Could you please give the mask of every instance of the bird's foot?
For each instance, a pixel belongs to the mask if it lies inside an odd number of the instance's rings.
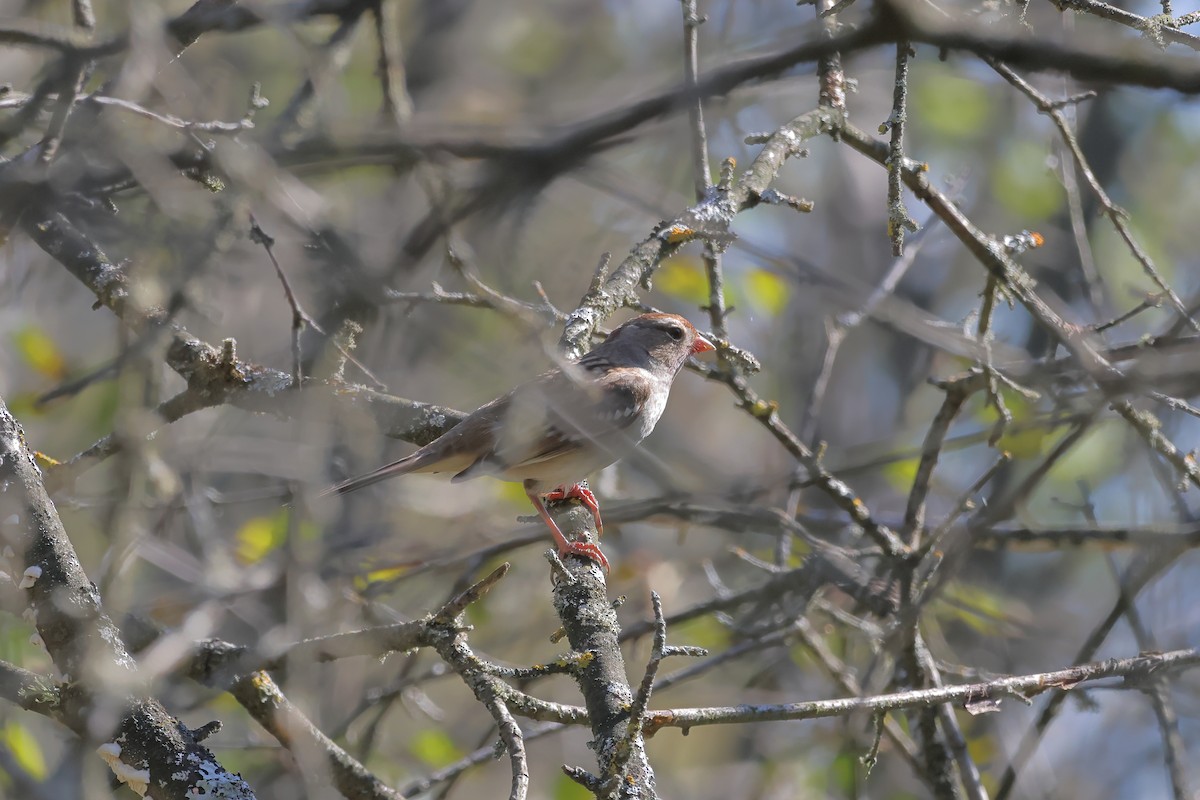
[[[597,562],[603,569],[606,575],[611,571],[609,563],[598,544],[587,542],[568,541],[563,537],[556,537],[556,542],[560,556],[570,554],[581,556]]]
[[[580,542],[568,540],[547,510],[543,498],[552,500],[579,499],[588,507],[597,523],[598,533],[599,527],[598,505],[593,494],[585,488],[577,484],[568,491],[561,487],[545,495],[540,495],[535,489],[536,484],[527,480],[525,487],[527,495],[541,518],[551,530],[560,555],[574,554],[593,560],[603,568],[607,575],[610,571],[610,564],[598,545],[591,542]]]
[[[585,485],[577,483],[568,488],[562,486],[544,495],[545,500],[554,501],[577,499],[590,511],[596,524],[598,537],[602,536],[603,528],[598,502],[595,496]]]

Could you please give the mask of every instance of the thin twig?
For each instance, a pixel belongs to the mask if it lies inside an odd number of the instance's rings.
[[[837,356],[848,333],[873,314],[878,307],[890,297],[913,264],[937,221],[935,216],[934,221],[924,226],[907,240],[907,247],[903,255],[893,259],[883,277],[862,305],[856,309],[826,321],[826,349],[818,375],[813,381],[812,388],[798,431],[801,439],[815,446],[821,410]]]
[[[842,67],[841,52],[835,49],[823,54],[817,61],[817,73],[819,84],[819,106],[845,112],[846,107],[846,78]],[[822,31],[822,39],[827,42],[836,39],[838,35],[837,11],[849,4],[844,0],[816,0],[815,4]]]
[[[85,471],[123,450],[127,441],[118,433],[110,433],[66,461],[50,465],[47,470],[46,481],[51,488],[67,486]],[[217,403],[216,398],[188,389],[183,391],[164,401],[153,411],[166,425],[175,422],[188,414],[211,407]],[[144,433],[146,440],[154,439],[157,429]]]
[[[1088,184],[1101,207],[1126,245],[1145,273],[1168,299],[1176,311],[1193,331],[1200,332],[1200,323],[1191,317],[1181,299],[1160,274],[1156,266],[1134,237],[1128,223],[1128,212],[1113,202],[1094,174],[1062,110],[1008,66],[994,59],[984,58],[997,73],[1031,100],[1039,112],[1049,117],[1056,127],[1076,166]]]
[[[343,357],[357,368],[380,389],[387,387],[363,364],[356,358],[334,337],[330,337],[321,327],[302,307],[273,251],[274,239],[267,234],[251,213],[250,218],[250,239],[255,243],[263,246],[274,268],[284,290],[287,301],[292,312],[292,344],[293,366],[292,376],[294,389],[300,390],[303,381],[302,368],[301,335],[306,325],[327,339]]]
[[[282,285],[287,301],[292,313],[292,323],[293,387],[299,392],[302,388],[303,382],[301,340],[304,326],[311,323],[311,318],[303,311],[281,266],[273,251],[274,241],[261,227],[252,213],[249,218],[250,226],[250,240],[263,247],[271,262]]]
[[[909,61],[916,54],[908,41],[901,41],[896,44],[896,62],[893,92],[893,105],[891,115],[881,128],[881,133],[889,127],[891,132],[887,165],[888,175],[888,234],[892,244],[892,256],[897,257],[903,255],[905,232],[916,232],[918,226],[908,213],[903,200],[902,172],[905,159],[904,138],[907,119],[907,105]]]
[[[938,723],[950,751],[953,756],[959,779],[968,800],[987,800],[988,794],[983,785],[979,770],[970,754],[967,743],[957,719],[954,708],[949,704],[941,704],[936,707]],[[922,637],[917,636],[915,645],[920,667],[933,688],[944,688],[945,685],[937,665]]]
[[[1190,781],[1185,764],[1187,749],[1180,734],[1178,716],[1171,698],[1170,686],[1161,678],[1151,677],[1142,688],[1156,714],[1164,746],[1164,759],[1167,765],[1175,800],[1188,800],[1194,796],[1188,787]],[[1139,649],[1143,652],[1157,651],[1160,647],[1144,624],[1136,604],[1132,598],[1126,598],[1124,614],[1135,636]],[[1119,593],[1123,591],[1120,573],[1111,556],[1106,560]],[[1088,522],[1095,522],[1094,515],[1088,511]],[[1090,500],[1085,504],[1091,509]]]
[[[707,654],[702,648],[688,647],[670,647],[666,644],[667,624],[663,612],[661,599],[655,591],[650,592],[654,621],[654,634],[651,652],[641,682],[630,706],[629,721],[626,734],[627,740],[620,745],[621,751],[614,763],[613,775],[624,775],[626,762],[639,746],[635,741],[641,737],[649,702],[655,686],[655,679],[662,661],[667,657],[674,655],[700,656]]]
[[[401,35],[403,23],[401,16],[401,3],[396,0],[377,0],[372,7],[375,23],[376,42],[378,50],[378,68],[382,92],[383,114],[399,130],[403,130],[414,113],[413,101],[407,90],[407,79]]]
[[[294,129],[303,130],[309,126],[308,112],[317,94],[318,82],[323,82],[345,69],[353,52],[354,36],[369,4],[361,3],[354,6],[351,13],[343,16],[338,26],[329,36],[320,51],[320,58],[273,124],[270,133],[270,138],[278,142]]]
[[[1065,693],[1081,684],[1115,677],[1124,678],[1127,686],[1146,676],[1168,670],[1188,669],[1200,666],[1200,649],[1191,648],[1159,653],[1149,653],[1122,659],[1108,659],[1056,671],[1001,678],[984,682],[900,692],[869,697],[777,704],[750,704],[733,707],[682,708],[651,712],[647,720],[648,733],[667,727],[686,729],[708,725],[826,718],[864,711],[872,712],[927,708],[947,703],[978,703],[984,700],[1000,701],[1014,697],[1024,701],[1043,692]]]
[[[1128,567],[1121,582],[1121,590],[1117,600],[1106,616],[1091,632],[1076,654],[1074,663],[1080,664],[1093,658],[1118,623],[1124,616],[1126,607],[1140,594],[1143,589],[1175,562],[1186,549],[1170,548],[1151,550]],[[1055,694],[1050,697],[1034,725],[1027,730],[1005,768],[995,793],[995,800],[1006,800],[1015,785],[1017,776],[1034,753],[1043,735],[1066,701],[1065,694]]]
[[[984,388],[986,382],[981,371],[975,370],[937,384],[945,394],[942,405],[933,420],[922,445],[922,453],[907,501],[904,526],[900,533],[902,540],[910,545],[920,545],[920,535],[924,522],[926,497],[930,489],[933,472],[940,457],[951,424],[969,398],[976,392]]]
[[[1165,295],[1161,293],[1149,295],[1135,307],[1109,321],[1092,326],[1092,330],[1099,333],[1120,325],[1147,310],[1154,308],[1161,308]]]
[[[691,133],[691,144],[696,200],[703,200],[711,187],[708,160],[707,136],[704,122],[702,101],[698,95],[694,102],[688,104],[689,125]],[[683,15],[684,53],[684,84],[694,90],[698,80],[698,32],[700,27],[706,20],[699,13],[697,0],[681,0]]]

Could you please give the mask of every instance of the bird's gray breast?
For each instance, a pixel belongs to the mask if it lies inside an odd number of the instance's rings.
[[[663,386],[659,385],[661,382],[654,378],[652,374],[647,371],[653,390],[648,393],[643,403],[641,418],[638,422],[638,428],[637,437],[639,441],[647,436],[652,432],[663,413],[667,403],[670,384]]]

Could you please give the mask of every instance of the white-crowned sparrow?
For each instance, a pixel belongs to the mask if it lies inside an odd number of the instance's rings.
[[[579,498],[593,514],[599,532],[602,528],[597,501],[592,493],[578,483],[589,474],[622,458],[653,430],[666,405],[672,382],[689,356],[715,349],[685,318],[671,314],[654,313],[637,316],[613,330],[606,340],[574,363],[547,372],[479,408],[440,437],[403,459],[333,487],[325,492],[344,494],[392,477],[413,473],[452,473],[455,482],[485,475],[521,483],[542,520],[550,527],[559,550],[592,558],[608,569],[607,560],[597,544],[568,541],[547,511],[543,499]]]

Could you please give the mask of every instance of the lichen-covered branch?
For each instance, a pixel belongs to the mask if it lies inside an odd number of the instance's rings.
[[[39,635],[63,677],[61,689],[62,721],[87,742],[98,736],[114,746],[104,752],[116,760],[110,763],[119,778],[123,773],[153,798],[184,800],[199,792],[225,792],[225,797],[249,800],[255,796],[247,784],[224,768],[190,730],[170,714],[157,700],[143,695],[135,661],[126,650],[120,632],[105,613],[95,584],[89,581],[42,482],[41,474],[16,420],[0,400],[0,519],[5,520],[0,538],[25,557],[25,585]],[[98,700],[102,708],[116,701],[123,709],[115,729],[96,728],[105,715],[93,716]]]

